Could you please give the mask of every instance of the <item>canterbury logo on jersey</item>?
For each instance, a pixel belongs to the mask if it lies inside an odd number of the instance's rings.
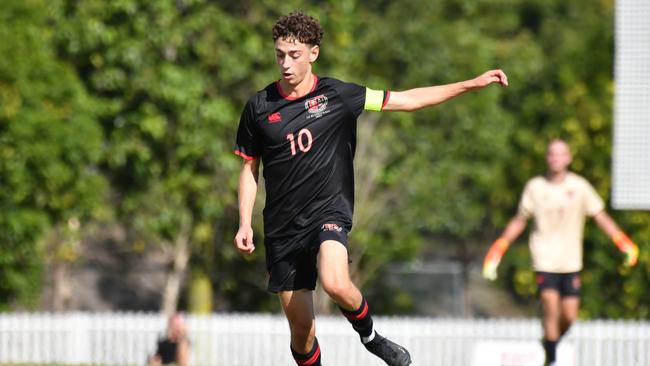
[[[281,122],[281,116],[280,112],[276,112],[269,115],[268,118],[269,123],[274,123]]]

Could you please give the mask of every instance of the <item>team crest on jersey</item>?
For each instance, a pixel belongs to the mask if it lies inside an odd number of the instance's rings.
[[[305,101],[305,109],[311,114],[321,114],[326,109],[328,102],[328,98],[323,94],[314,97],[309,99]]]

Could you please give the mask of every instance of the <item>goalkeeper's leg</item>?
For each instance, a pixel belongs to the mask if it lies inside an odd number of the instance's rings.
[[[560,289],[560,294],[561,298],[560,303],[561,310],[560,317],[560,339],[569,330],[572,324],[576,321],[578,314],[580,302],[581,282],[579,273],[571,273],[562,275],[562,285]]]
[[[542,342],[545,353],[547,365],[553,365],[556,360],[556,348],[561,334],[560,323],[560,292],[554,289],[543,289],[540,293],[540,298],[542,306],[543,316],[542,322],[544,333],[544,338]]]
[[[577,318],[579,308],[580,300],[577,296],[571,296],[569,297],[563,297],[561,300],[560,330],[560,338],[566,334],[570,328]]]

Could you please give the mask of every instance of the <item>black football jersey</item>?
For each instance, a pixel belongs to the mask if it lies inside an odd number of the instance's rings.
[[[264,230],[266,243],[299,240],[302,236],[326,222],[334,222],[351,231],[354,202],[354,184],[353,161],[356,143],[356,127],[357,119],[364,109],[380,110],[387,101],[390,93],[376,90],[326,77],[316,79],[311,91],[303,97],[293,98],[284,95],[278,83],[272,83],[249,99],[242,114],[237,135],[235,153],[245,159],[261,158],[266,191],[266,202],[264,210]],[[282,248],[270,248],[266,249],[277,250],[277,253],[266,253],[272,257],[282,256]]]

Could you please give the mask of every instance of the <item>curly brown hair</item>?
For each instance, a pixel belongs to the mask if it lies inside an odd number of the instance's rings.
[[[292,40],[293,39],[305,44],[316,45],[320,45],[323,35],[323,31],[318,21],[312,17],[300,11],[294,11],[287,15],[280,17],[273,27],[272,30],[273,40],[282,39]]]

